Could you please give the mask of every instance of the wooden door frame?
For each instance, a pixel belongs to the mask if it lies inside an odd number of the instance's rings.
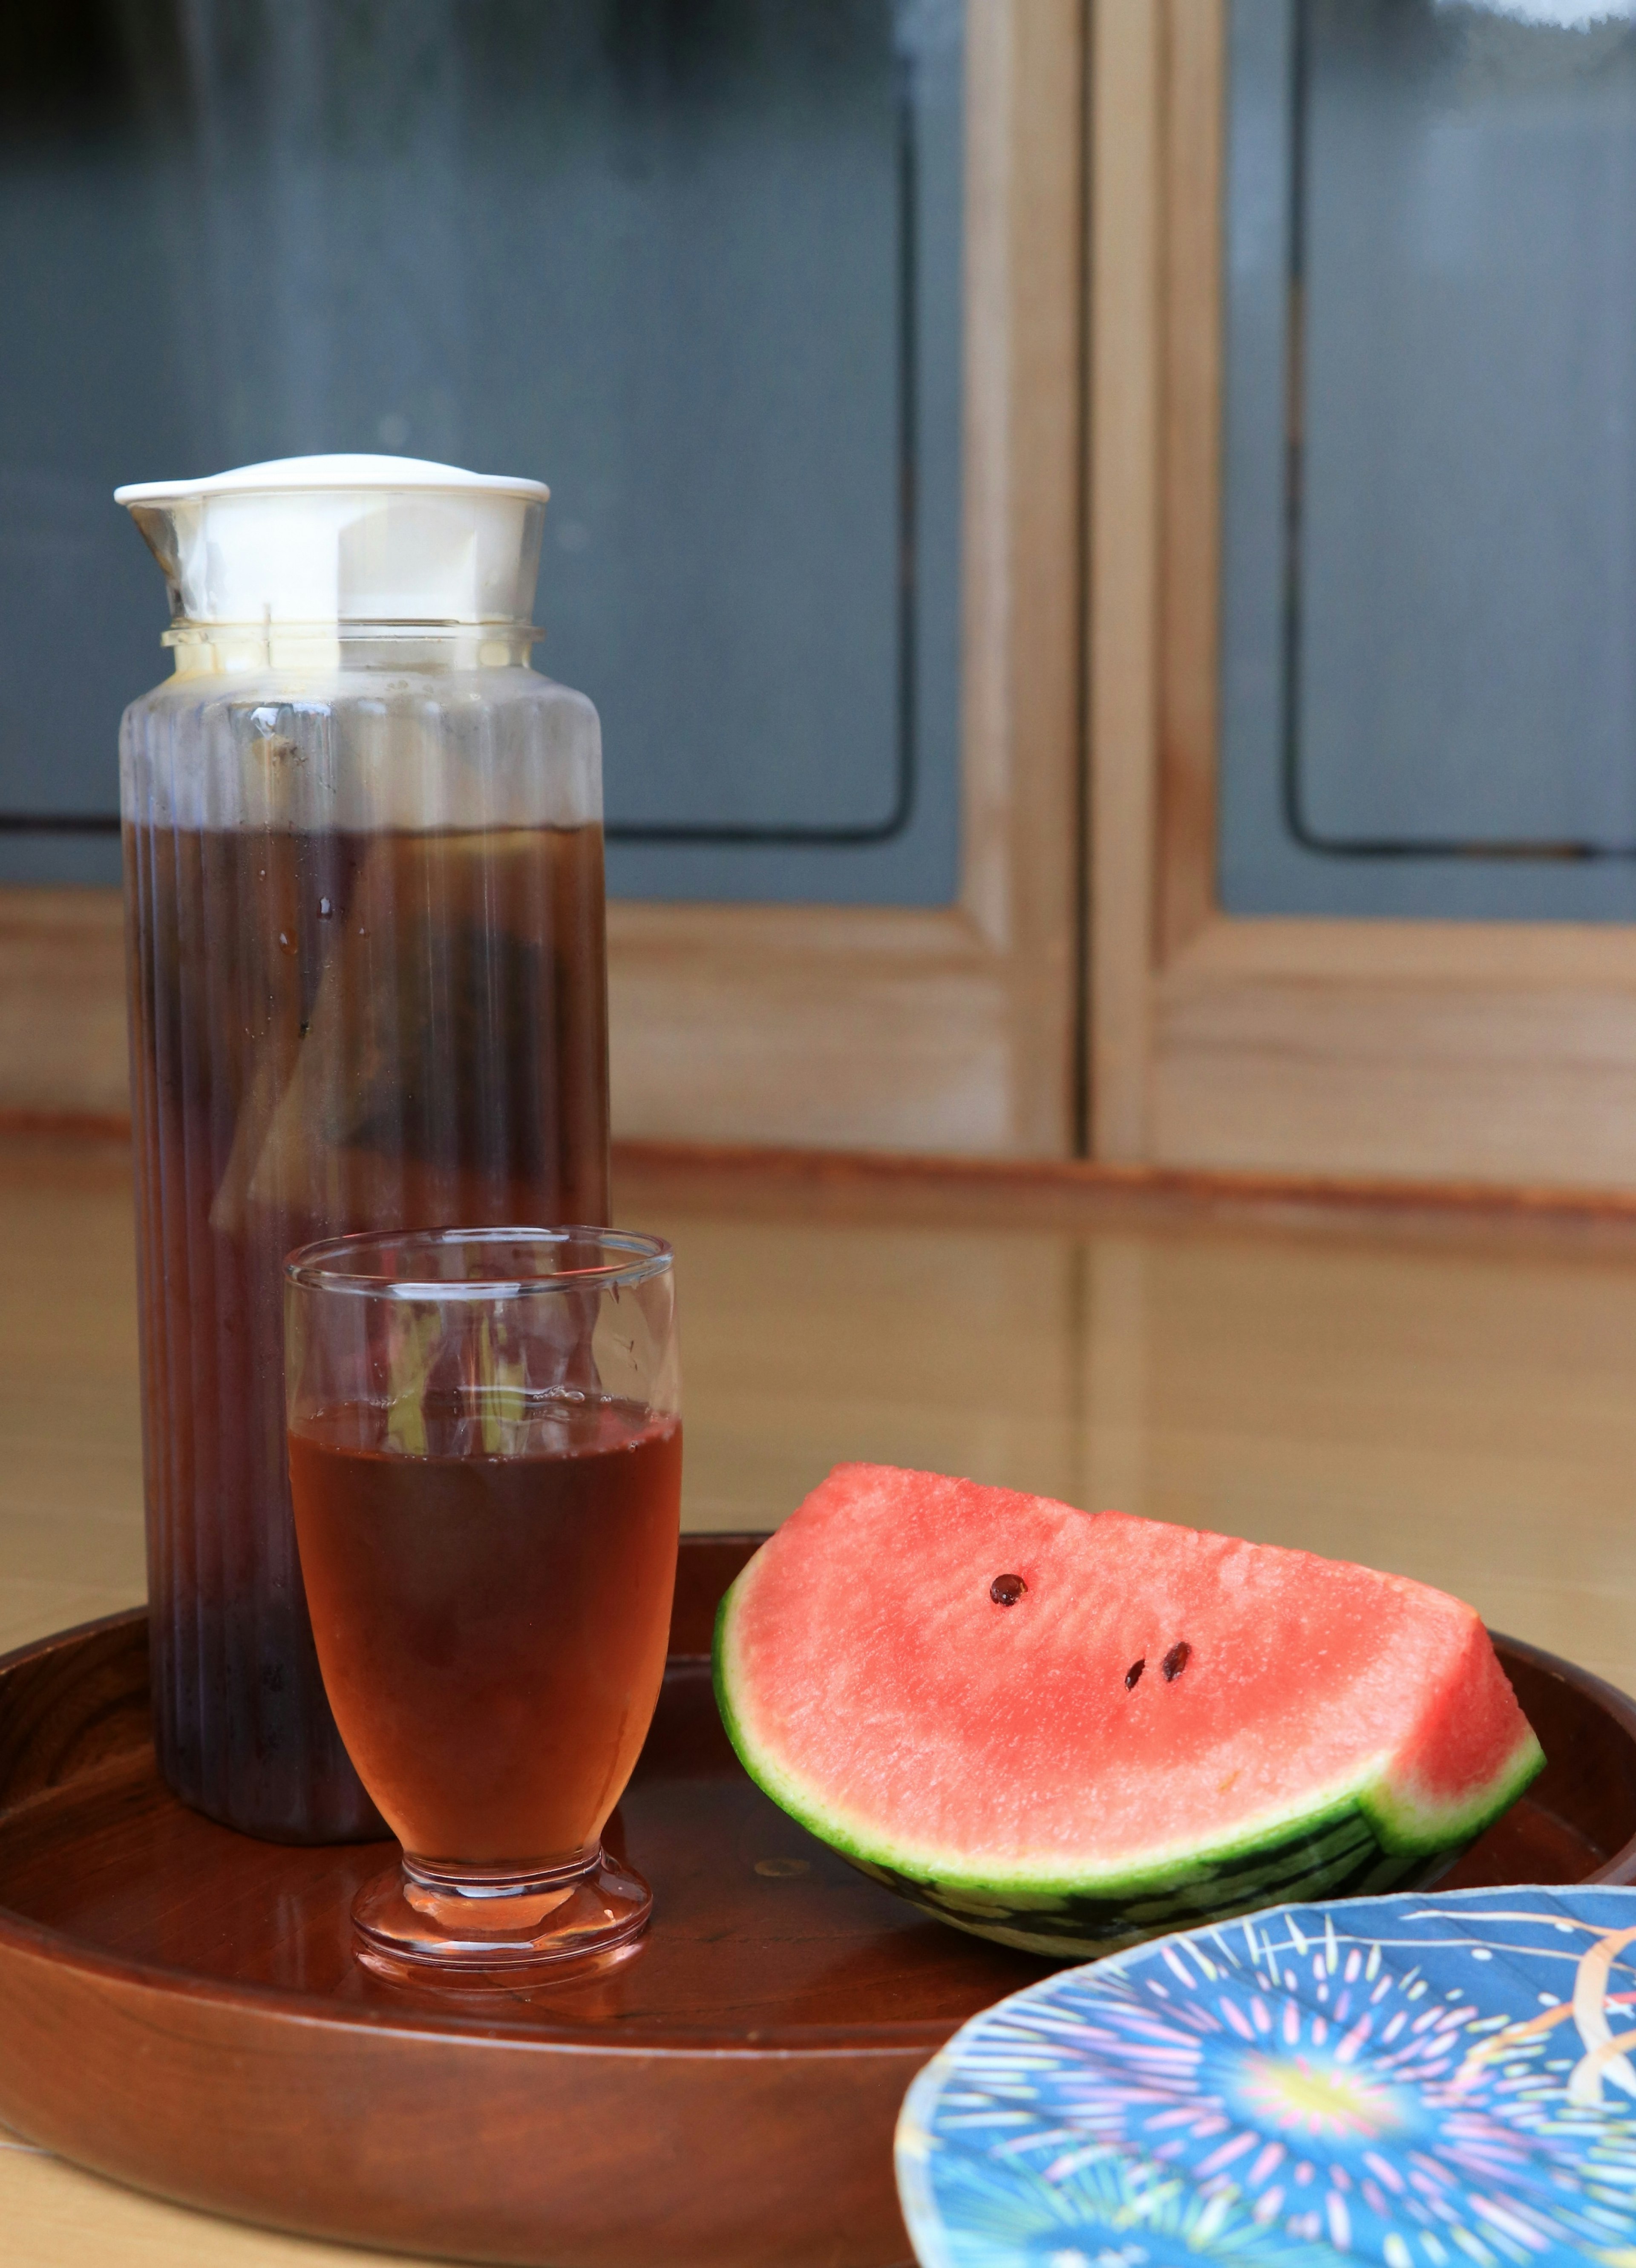
[[[1092,0],[1089,571],[1086,641],[1090,749],[1088,968],[1091,1154],[1108,1162],[1257,1172],[1610,1188],[1636,1186],[1636,930],[1578,924],[1233,917],[1220,910],[1215,885],[1222,356],[1222,227],[1227,0]]]
[[[1083,0],[969,0],[966,77],[962,875],[958,902],[946,909],[615,903],[609,919],[614,1121],[621,1135],[1043,1157],[1068,1155],[1075,1145],[1078,1108],[1082,487],[1085,107]]]
[[[946,909],[615,902],[608,909],[614,1119],[619,1135],[1051,1157],[1074,1147],[1080,1004],[1079,800],[1081,792],[1084,0],[969,0],[967,48],[962,872],[958,902]],[[118,1114],[127,1107],[119,900],[115,891],[0,889],[0,1109]]]

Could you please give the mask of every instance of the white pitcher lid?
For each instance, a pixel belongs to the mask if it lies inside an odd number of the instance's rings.
[[[174,616],[195,623],[250,624],[350,622],[525,623],[531,615],[548,488],[535,480],[485,475],[429,461],[387,455],[332,454],[278,460],[194,479],[129,484],[115,490],[115,501],[129,508],[167,578]]]

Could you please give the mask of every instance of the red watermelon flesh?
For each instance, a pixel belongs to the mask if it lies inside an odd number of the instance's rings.
[[[1050,1950],[1093,1949],[1216,1911],[1423,1882],[1516,1798],[1544,1761],[1476,1614],[1456,1600],[1413,1581],[1343,1563],[1110,1512],[1090,1515],[1043,1498],[890,1467],[840,1466],[751,1560],[724,1601],[717,1634],[717,1684],[726,1725],[748,1770],[777,1801],[855,1861],[963,1926]]]

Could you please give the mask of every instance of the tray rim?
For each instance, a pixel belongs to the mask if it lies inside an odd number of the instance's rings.
[[[344,2006],[317,1993],[303,1994],[250,1981],[229,1980],[101,1948],[0,1904],[0,1960],[14,1950],[73,1971],[152,1991],[197,2007],[239,2007],[342,2033],[497,2042],[519,2048],[651,2060],[657,2054],[671,2057],[837,2057],[925,2055],[947,2039],[962,2019],[923,2019],[891,2023],[837,2026],[770,2026],[746,2030],[702,2025],[572,2025],[536,2020],[540,2003],[521,2004],[517,2014],[475,2013],[471,2004],[443,2011],[424,2006]],[[74,1625],[0,1655],[0,1675],[83,1640],[146,1625],[147,1609],[140,1607]],[[125,1757],[114,1757],[87,1769],[82,1779],[116,1781],[130,1769]],[[684,1651],[668,1654],[666,1666],[701,1669],[711,1661],[708,1653]],[[10,1809],[20,1812],[57,1792],[48,1787]],[[382,1843],[319,1847],[388,1848]],[[0,1832],[10,1812],[0,1808]]]
[[[321,1994],[304,1994],[249,1981],[232,1981],[102,1949],[0,1904],[0,1958],[14,1954],[186,2001],[195,2007],[237,2008],[337,2034],[495,2043],[531,2052],[615,2058],[619,2060],[755,2059],[888,2058],[933,2052],[960,2028],[961,2019],[923,2018],[891,2023],[829,2026],[777,2025],[735,2029],[704,2025],[550,2023],[538,2002],[505,2004],[519,2013],[489,2015],[464,2007],[341,2006]],[[1636,1700],[1595,1674],[1528,1642],[1490,1632],[1494,1646],[1587,1695],[1636,1742]],[[86,1640],[146,1626],[149,1610],[141,1606],[66,1628],[0,1654],[0,1676]],[[1636,1878],[1636,1834],[1582,1880],[1585,1886]],[[667,1669],[706,1665],[709,1653],[684,1649],[667,1654]],[[762,1535],[699,1532],[701,1543],[760,1544]],[[83,1778],[116,1778],[129,1766],[117,1756],[88,1769]],[[10,1808],[19,1811],[50,1796],[49,1787]]]

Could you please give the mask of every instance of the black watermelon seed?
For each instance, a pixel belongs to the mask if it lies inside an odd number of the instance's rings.
[[[1025,1594],[1027,1586],[1023,1579],[1016,1573],[1002,1573],[994,1578],[990,1587],[990,1595],[994,1603],[1003,1607],[1009,1607],[1016,1603]]]
[[[1124,1685],[1127,1691],[1134,1689],[1144,1671],[1146,1660],[1143,1657],[1135,1661],[1127,1671],[1124,1677]]]
[[[1190,1658],[1191,1647],[1187,1641],[1180,1641],[1165,1655],[1161,1667],[1166,1682],[1172,1682],[1182,1674]]]

